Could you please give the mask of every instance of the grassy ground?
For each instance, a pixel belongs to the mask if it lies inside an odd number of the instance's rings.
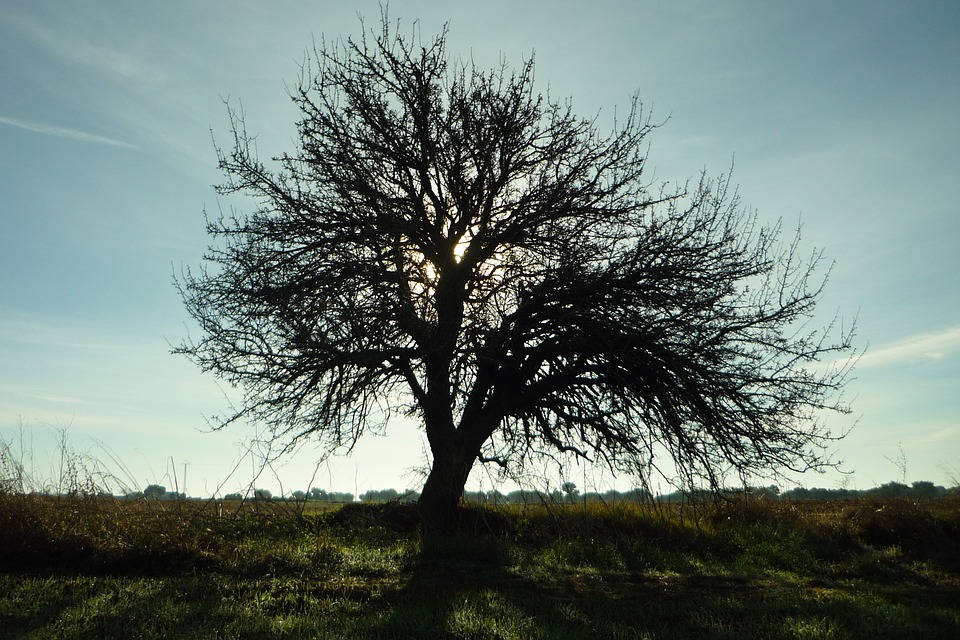
[[[0,494],[0,638],[736,638],[960,638],[960,501],[788,503],[754,501],[707,507],[576,506],[475,509],[464,513],[461,537],[427,544],[417,535],[417,514],[410,506],[357,507],[306,513],[283,503],[252,505],[72,499]]]

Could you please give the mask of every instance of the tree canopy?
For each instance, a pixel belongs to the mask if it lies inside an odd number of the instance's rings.
[[[217,151],[226,182],[219,191],[250,195],[259,205],[250,213],[208,220],[211,245],[202,268],[178,279],[184,302],[203,335],[179,348],[200,366],[244,390],[242,405],[220,424],[246,418],[260,422],[285,444],[316,438],[330,449],[349,448],[368,430],[383,430],[396,412],[420,419],[433,457],[420,505],[439,522],[451,515],[476,460],[514,467],[540,455],[569,454],[603,461],[616,469],[651,471],[668,460],[682,475],[719,485],[726,472],[745,474],[771,468],[809,469],[828,464],[821,445],[831,436],[816,416],[821,409],[846,410],[838,395],[849,373],[852,330],[810,326],[827,274],[818,251],[802,257],[798,234],[783,240],[780,225],[764,226],[742,205],[728,178],[695,180],[677,188],[652,184],[645,175],[647,138],[656,127],[636,97],[604,134],[596,120],[577,116],[570,101],[556,101],[534,90],[534,61],[485,69],[447,55],[445,31],[431,39],[402,34],[384,18],[379,30],[314,49],[291,96],[300,112],[298,149],[267,162],[259,160],[242,115],[232,110],[233,148]]]

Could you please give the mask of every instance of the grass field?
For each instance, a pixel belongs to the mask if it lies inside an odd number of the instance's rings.
[[[0,638],[734,638],[960,638],[960,500],[813,502],[746,501],[701,507],[613,505],[475,508],[464,511],[461,536],[428,543],[419,537],[417,510],[406,504],[304,510],[291,503],[224,503],[70,498],[0,494]]]

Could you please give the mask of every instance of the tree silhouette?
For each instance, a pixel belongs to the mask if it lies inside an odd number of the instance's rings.
[[[397,411],[420,418],[433,459],[420,501],[427,527],[440,530],[451,521],[469,473],[477,460],[513,467],[540,455],[567,454],[601,460],[616,469],[637,470],[670,460],[683,475],[719,486],[721,474],[779,467],[803,469],[829,464],[822,447],[831,434],[813,417],[819,409],[847,410],[838,397],[850,367],[822,364],[849,350],[852,333],[808,326],[826,278],[818,251],[805,260],[799,254],[799,235],[782,243],[779,225],[764,227],[741,205],[727,178],[698,180],[681,187],[654,187],[645,176],[646,138],[656,128],[635,98],[606,135],[569,105],[535,92],[532,58],[512,72],[505,63],[487,71],[447,56],[445,31],[431,40],[398,34],[384,17],[380,30],[313,50],[292,98],[300,110],[299,148],[267,165],[259,159],[241,113],[231,110],[233,149],[217,153],[227,180],[219,192],[247,194],[259,203],[254,213],[207,221],[212,244],[199,271],[186,271],[177,281],[186,306],[203,335],[176,350],[244,391],[242,406],[219,421],[220,426],[247,418],[261,422],[283,443],[315,438],[331,449],[350,448],[368,430],[382,430]]]
[[[161,498],[165,496],[167,492],[166,487],[156,484],[149,484],[143,491],[143,496],[150,498]]]

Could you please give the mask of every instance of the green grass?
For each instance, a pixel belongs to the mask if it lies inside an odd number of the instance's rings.
[[[462,536],[428,543],[419,537],[416,512],[410,506],[350,507],[337,511],[304,513],[283,504],[168,503],[0,494],[0,638],[734,638],[960,638],[960,501],[811,502],[738,502],[719,507],[641,507],[622,505],[470,509],[463,514]]]

